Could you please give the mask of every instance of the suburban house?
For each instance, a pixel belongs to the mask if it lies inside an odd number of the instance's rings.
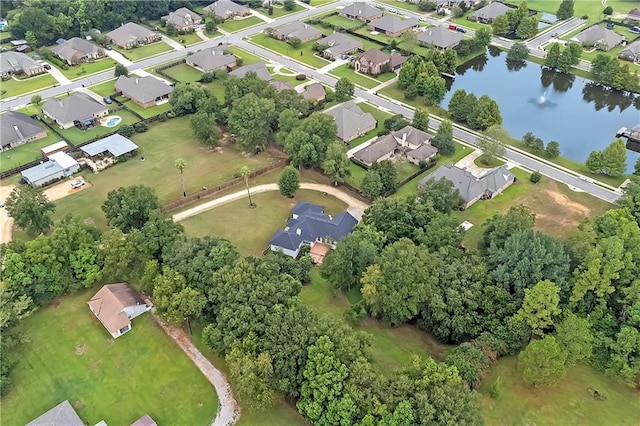
[[[624,20],[631,23],[636,22],[640,22],[640,9],[637,8],[631,9],[628,14],[627,14]]]
[[[325,114],[333,117],[337,128],[337,137],[346,143],[376,128],[377,124],[376,120],[371,113],[364,113],[360,107],[353,101],[349,101],[338,105],[326,111]]]
[[[7,149],[43,138],[47,136],[46,130],[36,120],[25,114],[13,111],[8,111],[0,116],[0,151]]]
[[[621,59],[623,59],[637,63],[640,63],[640,40],[632,43],[622,50],[620,52],[618,56]]]
[[[368,30],[385,34],[392,37],[397,37],[408,31],[418,27],[419,22],[417,18],[403,19],[390,15],[386,15],[378,19],[368,22]]]
[[[437,154],[438,150],[430,144],[432,135],[410,126],[405,127],[390,134],[378,137],[374,142],[358,151],[353,154],[353,158],[360,163],[368,167],[372,166],[374,163],[395,157],[397,153],[406,156],[409,161],[416,164],[424,160],[429,160]]]
[[[170,12],[168,15],[161,17],[161,20],[167,22],[167,23],[171,22],[179,32],[190,32],[195,30],[203,21],[202,17],[197,14],[189,9],[184,7],[182,7],[173,12]]]
[[[108,33],[107,36],[113,43],[122,48],[127,49],[133,48],[138,46],[152,43],[161,40],[161,34],[149,30],[135,23],[129,22],[114,30]]]
[[[32,76],[43,73],[46,71],[43,64],[40,63],[23,53],[7,51],[0,53],[0,76],[4,79],[6,79],[13,75],[17,75],[24,74],[28,76]]]
[[[49,157],[49,156],[58,152],[66,151],[69,147],[69,145],[64,141],[60,141],[42,148],[40,149],[41,153],[43,157]]]
[[[77,65],[83,62],[102,58],[106,56],[105,50],[97,45],[87,40],[78,37],[74,37],[70,39],[52,49],[52,53],[54,54],[64,61],[69,65]]]
[[[200,50],[192,55],[186,57],[186,62],[187,64],[203,72],[212,72],[221,69],[227,70],[236,66],[237,64],[237,59],[234,55],[229,53],[227,44]]]
[[[115,133],[102,139],[83,146],[80,148],[86,156],[94,160],[101,158],[109,157],[115,159],[134,152],[138,149],[137,145],[127,138],[117,133]]]
[[[35,187],[40,187],[52,182],[72,175],[80,169],[79,163],[73,158],[64,152],[57,152],[48,156],[48,161],[44,161],[37,165],[21,172],[23,180],[28,184]]]
[[[326,58],[332,60],[338,59],[343,55],[352,54],[363,47],[363,43],[342,33],[337,33],[337,32],[318,41],[317,44],[325,46],[329,46],[321,54]]]
[[[364,74],[368,74],[376,76],[382,73],[399,70],[407,59],[408,58],[394,52],[390,55],[377,49],[373,48],[366,51],[359,57],[352,62],[356,71]]]
[[[269,72],[264,62],[257,62],[252,64],[243,66],[229,73],[230,76],[235,76],[239,78],[246,77],[247,73],[252,72],[256,73],[258,78],[267,81],[271,81],[273,78]]]
[[[275,28],[272,33],[272,37],[279,40],[288,41],[292,38],[298,38],[302,43],[317,39],[323,36],[322,31],[312,26],[300,21],[294,21],[281,27]]]
[[[326,92],[324,86],[319,83],[311,83],[313,84],[305,85],[301,93],[302,96],[305,100],[316,103],[323,102],[326,96]]]
[[[475,11],[469,15],[468,20],[475,21],[481,23],[491,23],[496,18],[501,15],[505,14],[512,9],[500,2],[495,1]]]
[[[92,313],[97,317],[114,339],[131,330],[131,319],[151,310],[152,306],[147,304],[142,299],[127,283],[105,285],[87,302]]]
[[[206,15],[213,14],[215,18],[223,20],[239,16],[240,17],[248,15],[252,12],[250,10],[247,6],[238,4],[230,0],[219,0],[203,8]]]
[[[85,424],[78,415],[69,401],[66,400],[56,406],[30,422],[25,425],[27,426],[84,426]]]
[[[350,19],[358,19],[363,21],[368,22],[372,20],[377,19],[383,16],[383,11],[373,6],[366,2],[356,2],[346,6],[340,10],[339,15],[346,17]]]
[[[419,33],[417,37],[419,44],[427,47],[432,46],[440,50],[443,50],[456,47],[465,38],[462,34],[454,30],[450,30],[447,26],[441,25],[442,26],[430,27]]]
[[[279,251],[295,259],[304,245],[311,246],[312,250],[315,244],[323,244],[335,249],[336,243],[350,233],[358,223],[358,219],[348,212],[344,212],[334,216],[326,214],[322,206],[301,201],[296,204],[292,211],[292,217],[288,219],[284,230],[277,230],[270,241],[270,250]]]
[[[570,39],[570,41],[574,41],[582,44],[587,43],[591,43],[599,50],[607,51],[622,43],[626,38],[612,30],[595,25],[586,29]]]
[[[108,108],[104,105],[84,93],[76,92],[70,96],[60,99],[52,98],[46,101],[42,106],[43,114],[47,117],[54,120],[61,128],[66,129],[76,126],[82,129],[90,128],[98,124],[99,118],[108,114]]]
[[[438,180],[442,178],[446,178],[452,182],[455,189],[458,189],[463,200],[463,208],[467,208],[480,199],[491,199],[515,182],[515,177],[508,169],[506,165],[501,166],[490,170],[480,177],[476,177],[468,171],[457,167],[451,163],[439,167],[436,171],[419,181],[418,185],[423,186],[430,179]]]
[[[147,413],[130,425],[131,426],[157,426],[157,424]]]
[[[173,87],[158,79],[152,76],[138,77],[132,77],[120,76],[115,84],[114,89],[117,94],[121,94],[144,108],[155,106],[159,102],[163,100],[168,100],[169,94],[173,91]]]
[[[268,83],[273,87],[274,87],[277,93],[279,93],[283,91],[284,90],[295,90],[293,86],[288,82],[285,82],[277,80],[272,80]]]

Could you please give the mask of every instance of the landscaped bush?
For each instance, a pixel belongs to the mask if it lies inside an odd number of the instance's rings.
[[[169,111],[169,113],[168,111],[166,115],[167,117],[167,118],[171,119],[176,117],[176,113],[173,111]]]
[[[135,131],[134,132],[134,128],[130,125],[126,124],[123,124],[118,131],[119,134],[125,137],[129,137],[133,135]]]
[[[296,78],[296,80],[300,81],[304,81],[306,79],[306,75],[304,74],[297,74],[295,78]]]
[[[148,126],[146,122],[144,121],[143,121],[136,123],[133,127],[135,131],[135,132],[140,133],[146,132],[148,130]]]
[[[201,77],[200,82],[207,83],[208,83],[214,80],[214,74],[210,72],[204,72]]]

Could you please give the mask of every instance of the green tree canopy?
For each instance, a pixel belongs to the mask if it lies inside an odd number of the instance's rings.
[[[152,188],[142,185],[132,185],[127,187],[123,187],[110,191],[107,195],[107,199],[102,205],[102,209],[110,226],[114,226],[126,233],[134,229],[141,229],[149,219],[151,212],[159,207],[159,201],[155,192]]]
[[[543,335],[545,330],[552,326],[555,320],[561,312],[558,306],[560,301],[558,286],[549,280],[539,281],[534,287],[523,290],[525,293],[522,306],[518,313],[518,318],[525,322],[532,330],[534,334]]]
[[[518,366],[521,371],[524,381],[529,384],[535,386],[550,385],[555,383],[564,376],[565,362],[567,355],[560,347],[553,336],[546,336],[540,340],[532,340],[523,352],[518,356]]]
[[[14,219],[16,225],[21,228],[27,231],[27,233],[33,236],[44,232],[52,226],[51,214],[55,211],[55,205],[51,203],[41,189],[30,185],[25,185],[12,190],[6,200],[6,209],[9,216]]]
[[[285,167],[282,173],[278,183],[279,188],[282,195],[289,198],[292,198],[299,187],[299,174],[297,169],[290,165]]]
[[[246,152],[252,153],[258,150],[264,150],[268,142],[276,116],[275,104],[273,100],[259,97],[253,93],[249,93],[233,102],[233,107],[229,115],[228,122],[230,128],[236,135],[237,143],[242,150]]]

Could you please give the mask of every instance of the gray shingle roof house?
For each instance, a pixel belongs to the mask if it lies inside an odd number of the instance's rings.
[[[372,114],[363,112],[361,108],[352,101],[349,101],[336,106],[324,112],[333,117],[337,128],[337,135],[343,142],[348,142],[362,135],[371,130],[375,129],[377,123]]]
[[[454,187],[459,190],[460,194],[464,201],[463,207],[467,208],[480,199],[491,199],[515,182],[515,176],[508,170],[506,165],[501,166],[490,170],[479,178],[475,176],[468,171],[457,167],[451,163],[442,166],[428,176],[420,180],[418,185],[422,186],[430,179],[438,180],[443,177],[451,181]]]
[[[363,21],[368,22],[374,19],[380,18],[383,14],[382,10],[375,7],[366,2],[356,2],[342,8],[339,13],[341,15],[351,19],[358,19]]]
[[[450,30],[447,26],[442,25],[440,26],[432,27],[428,28],[424,31],[419,33],[417,37],[419,43],[425,46],[433,46],[439,49],[443,50],[456,47],[464,38],[462,34],[454,30]]]
[[[619,58],[635,62],[640,62],[640,40],[632,43],[628,45],[625,49],[621,50],[618,56]]]
[[[48,100],[43,104],[42,109],[44,115],[56,121],[56,123],[64,129],[73,127],[77,121],[81,124],[90,121],[96,124],[96,119],[108,113],[108,108],[104,105],[84,93],[75,92],[71,96],[60,99],[52,98]]]
[[[151,43],[160,40],[161,36],[160,34],[149,30],[135,23],[129,22],[114,30],[108,33],[107,36],[112,42],[124,49],[129,49],[137,46]]]
[[[323,51],[323,56],[331,60],[339,58],[341,55],[354,53],[357,49],[362,49],[363,43],[342,33],[334,33],[329,36],[322,39],[317,42],[317,44],[330,46]]]
[[[87,156],[91,157],[108,154],[113,157],[118,157],[132,152],[138,149],[137,145],[127,138],[117,133],[83,146],[80,148]]]
[[[636,8],[635,8],[631,10],[630,10],[626,17],[625,16],[625,20],[632,21],[640,21],[640,9]]]
[[[272,34],[274,38],[287,41],[292,38],[299,38],[303,43],[308,41],[317,39],[323,36],[322,31],[308,24],[298,21],[294,21],[290,23],[274,29]]]
[[[333,249],[339,241],[351,232],[359,221],[347,211],[332,217],[324,213],[324,207],[306,202],[299,202],[292,211],[292,216],[287,222],[284,230],[277,230],[270,241],[270,247],[272,251],[280,251],[291,257],[297,257],[303,245],[312,245],[316,242],[321,242],[330,245]]]
[[[432,157],[437,153],[437,149],[430,144],[431,135],[411,126],[405,126],[405,127],[390,134],[378,137],[374,142],[358,151],[354,153],[353,157],[359,162],[369,167],[374,163],[394,157],[398,151],[406,156],[410,161],[416,163],[422,160],[426,160]]]
[[[211,72],[220,69],[234,68],[237,64],[237,58],[228,52],[228,44],[219,46],[203,49],[186,58],[186,63],[204,72]]]
[[[47,132],[36,120],[25,114],[13,111],[8,111],[0,117],[0,151],[43,138],[47,136]]]
[[[251,72],[255,72],[260,79],[267,81],[271,81],[273,78],[269,72],[264,62],[257,62],[252,64],[243,66],[229,73],[230,76],[235,76],[241,78],[245,77],[247,73]]]
[[[74,37],[70,39],[52,49],[52,53],[59,57],[70,65],[76,65],[80,63],[85,62],[90,59],[98,59],[106,56],[105,50],[97,45],[79,37]]]
[[[418,26],[419,22],[417,18],[401,19],[395,16],[390,15],[386,15],[378,19],[368,22],[368,30],[375,31],[394,37],[396,37]]]
[[[43,73],[46,71],[44,65],[34,60],[30,57],[23,53],[9,51],[0,53],[0,74],[2,78],[6,78],[14,74],[26,74],[27,76],[31,76]]]
[[[87,302],[92,313],[97,317],[113,338],[117,338],[131,330],[132,326],[130,320],[150,310],[152,306],[147,304],[127,283],[120,283],[116,284],[105,285]]]
[[[245,16],[251,13],[248,7],[233,2],[229,0],[219,0],[203,8],[203,11],[207,14],[212,14],[216,17],[225,20],[237,16]]]
[[[21,172],[23,180],[28,184],[38,187],[42,186],[54,181],[71,175],[79,170],[80,166],[77,161],[67,154],[63,152],[58,152],[48,156],[49,161],[45,161],[35,166]]]
[[[325,88],[322,84],[318,83],[314,83],[308,85],[304,87],[303,91],[301,93],[304,99],[313,102],[321,102],[325,100],[326,94]]]
[[[184,7],[182,7],[173,12],[170,12],[168,15],[161,17],[161,20],[172,23],[178,31],[182,32],[194,30],[198,26],[202,23],[202,17],[189,9]]]
[[[596,48],[606,51],[610,50],[619,44],[621,44],[625,37],[611,30],[595,25],[588,28],[571,38],[571,41],[575,41],[580,43],[593,42]]]
[[[84,426],[84,423],[77,414],[68,400],[66,400],[27,424],[26,426]]]
[[[132,100],[137,104],[145,108],[156,105],[156,103],[164,99],[168,99],[169,95],[173,90],[173,87],[158,79],[152,76],[138,77],[134,77],[120,76],[116,82],[114,88],[116,93],[121,94],[127,98]]]
[[[475,21],[482,23],[491,23],[495,18],[499,16],[507,13],[511,9],[507,6],[500,2],[494,1],[486,6],[473,12],[469,17],[470,20]]]

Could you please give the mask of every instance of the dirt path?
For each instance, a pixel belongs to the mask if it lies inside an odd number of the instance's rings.
[[[9,217],[5,207],[0,208],[0,243],[7,243],[11,241],[12,237],[12,228],[14,220],[10,217]],[[15,187],[16,186],[10,185],[6,186],[0,186],[0,201],[6,201],[6,199]]]
[[[66,179],[59,183],[44,190],[44,193],[47,197],[49,201],[55,201],[83,190],[87,189],[90,185],[84,178],[83,176],[75,176],[70,179]],[[71,182],[72,182],[78,180],[85,180],[85,185],[75,189],[71,188]]]
[[[240,418],[240,409],[232,394],[231,389],[224,374],[217,369],[192,343],[190,339],[184,331],[180,328],[168,325],[162,321],[163,320],[153,313],[153,318],[163,329],[178,345],[183,351],[194,363],[203,374],[208,381],[213,385],[216,391],[219,403],[217,415],[213,421],[211,426],[223,426],[232,425]]]
[[[174,215],[173,220],[178,222],[201,213],[242,198],[246,197],[247,191],[243,190],[209,201]],[[300,189],[305,189],[325,192],[348,204],[349,208],[358,211],[364,211],[368,206],[368,204],[356,198],[333,186],[320,184],[306,183],[300,183]],[[277,191],[280,189],[276,183],[258,185],[250,188],[251,193],[254,194],[272,191]]]

